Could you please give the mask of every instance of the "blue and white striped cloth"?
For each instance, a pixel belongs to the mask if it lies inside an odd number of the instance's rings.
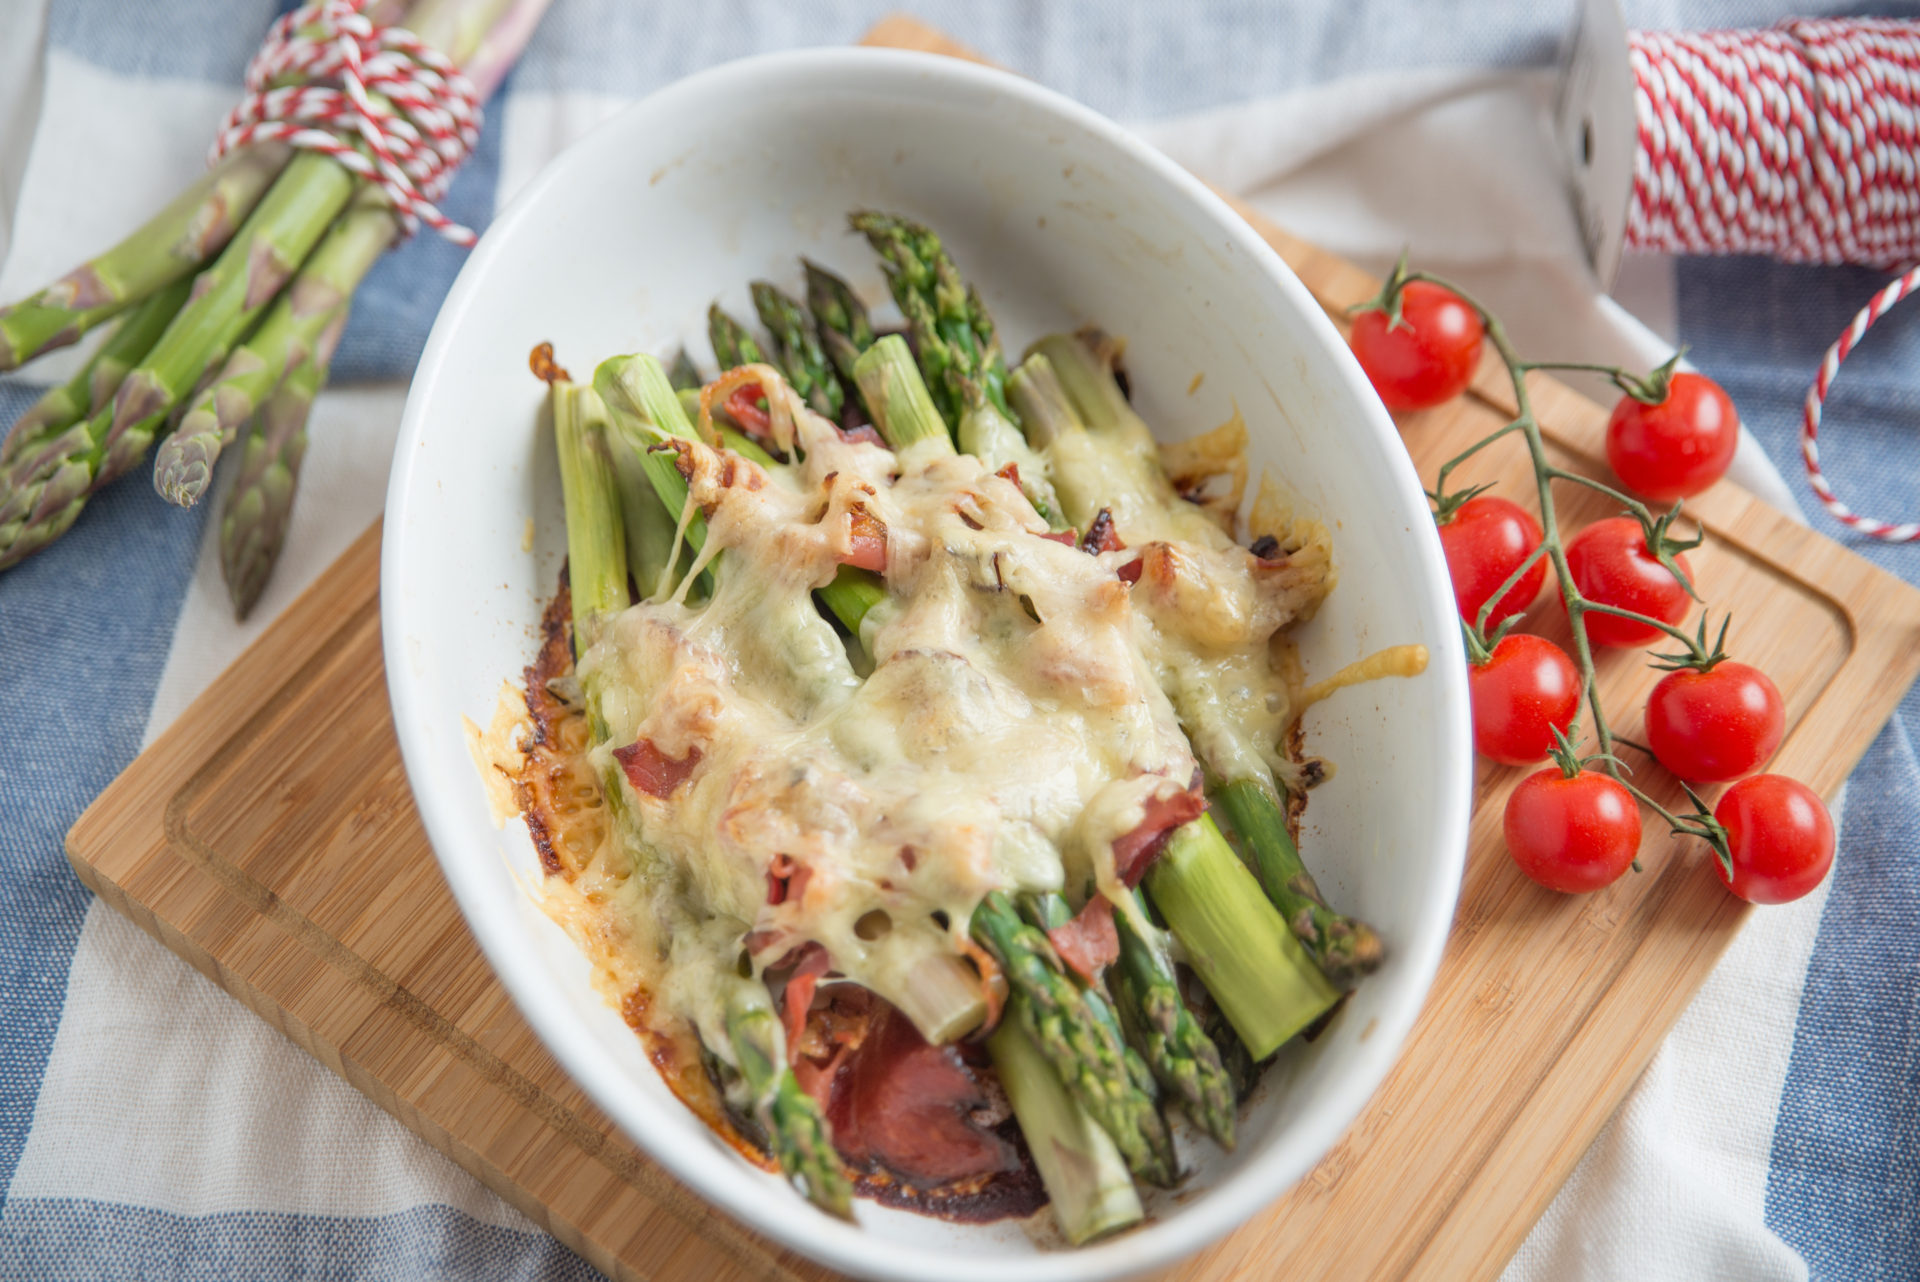
[[[0,583],[0,1014],[0,1276],[11,1278],[590,1278],[591,1270],[78,886],[60,853],[63,833],[87,802],[376,514],[405,383],[461,253],[426,236],[383,261],[365,286],[316,421],[291,547],[253,625],[230,622],[205,513],[169,510],[138,474],[98,497],[69,536]],[[1741,482],[1784,505],[1801,492],[1794,446],[1799,399],[1823,349],[1880,278],[1869,271],[1785,267],[1748,259],[1630,262],[1612,304],[1596,297],[1537,122],[1572,5],[1508,0],[1448,11],[1414,0],[1307,0],[1285,7],[1230,0],[916,0],[910,7],[1006,64],[1130,122],[1203,175],[1250,198],[1298,232],[1378,267],[1401,246],[1485,289],[1544,349],[1647,362],[1676,340],[1734,395],[1752,435],[1736,468]],[[1920,836],[1920,697],[1910,694],[1849,787],[1835,876],[1807,902],[1758,914],[1508,1270],[1515,1282],[1621,1279],[1912,1279],[1920,1276]],[[19,297],[129,229],[193,174],[275,0],[0,0],[0,297]],[[449,214],[478,228],[546,159],[606,113],[686,72],[759,49],[852,41],[891,5],[887,0],[560,0],[490,111],[482,143],[445,202]],[[1848,365],[1829,408],[1824,456],[1847,497],[1875,514],[1920,512],[1920,311],[1885,322]],[[1787,11],[1755,0],[1628,5],[1634,26],[1760,25]],[[52,360],[0,382],[0,422],[72,366]],[[1920,549],[1862,545],[1863,554],[1920,582]]]

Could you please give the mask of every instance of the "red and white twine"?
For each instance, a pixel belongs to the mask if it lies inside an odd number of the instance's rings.
[[[1920,538],[1920,521],[1890,522],[1857,514],[1838,498],[1819,463],[1817,441],[1822,418],[1823,404],[1841,363],[1870,327],[1899,300],[1920,287],[1920,267],[1914,267],[1878,292],[1825,354],[1814,384],[1810,387],[1804,403],[1801,448],[1811,487],[1832,515],[1841,522],[1872,537],[1889,542],[1908,542]]]
[[[272,141],[325,154],[382,189],[408,235],[423,222],[457,245],[472,246],[476,234],[436,208],[455,171],[478,141],[481,116],[476,91],[449,59],[403,28],[375,24],[362,10],[370,0],[314,0],[278,19],[245,70],[246,95],[225,120],[212,149],[210,161],[249,143]]]
[[[1870,327],[1920,284],[1920,23],[1885,19],[1795,19],[1766,30],[1690,32],[1646,31],[1629,33],[1639,140],[1626,240],[1633,247],[1688,254],[1753,253],[1795,262],[1853,263],[1908,269],[1876,295],[1827,353],[1805,403],[1801,445],[1810,485],[1836,519],[1875,538],[1896,542],[1920,539],[1920,522],[1889,522],[1856,514],[1837,497],[1819,465],[1817,444],[1822,408],[1839,366]]]

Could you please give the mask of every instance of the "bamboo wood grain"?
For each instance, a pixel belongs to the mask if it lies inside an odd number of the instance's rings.
[[[386,701],[378,635],[378,527],[371,529],[83,815],[67,839],[73,867],[96,892],[605,1273],[620,1279],[824,1279],[830,1275],[720,1217],[644,1159],[565,1077],[518,1016],[479,954],[438,873],[406,787]],[[1640,852],[1646,871],[1596,895],[1571,899],[1540,890],[1514,871],[1498,836],[1501,802],[1522,772],[1483,764],[1461,905],[1439,977],[1401,1061],[1362,1117],[1309,1176],[1270,1210],[1172,1273],[1183,1282],[1252,1282],[1256,1279],[1466,1279],[1495,1277],[1615,1108],[1737,930],[1744,912],[1703,865],[1704,849],[1649,830]],[[1704,595],[1737,618],[1734,645],[1775,677],[1787,701],[1789,731],[1775,767],[1832,794],[1920,671],[1920,593],[1726,484],[1693,505],[1711,540],[1693,559]],[[1402,421],[1403,439],[1427,479],[1446,456],[1505,420],[1511,397],[1491,360],[1466,399]],[[1544,376],[1533,387],[1550,443],[1567,466],[1598,472],[1605,411]],[[1371,277],[1242,210],[1335,317],[1376,288]],[[1599,674],[1610,708],[1637,709],[1655,677],[1634,654],[1607,654]],[[1494,481],[1516,498],[1532,490],[1518,445],[1488,450],[1463,479]],[[932,30],[900,17],[881,23],[868,42],[971,56]],[[1570,527],[1606,513],[1604,500],[1568,489],[1561,514]],[[1564,639],[1565,623],[1550,604],[1536,606],[1528,628]],[[1621,716],[1620,732],[1641,738],[1635,714]]]

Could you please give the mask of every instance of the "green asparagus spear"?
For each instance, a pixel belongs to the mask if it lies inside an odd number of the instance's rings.
[[[308,436],[306,423],[315,399],[326,380],[333,350],[344,325],[351,294],[348,290],[337,315],[321,329],[315,345],[298,361],[292,349],[280,380],[246,430],[239,469],[224,498],[220,520],[222,573],[237,617],[244,619],[254,607],[284,546]],[[462,69],[484,98],[490,94],[525,42],[546,0],[462,0],[453,6],[419,5],[409,14],[408,0],[382,0],[367,12],[376,23],[409,19],[418,32],[438,46],[460,53],[472,50]],[[389,243],[400,231],[400,222],[389,214],[385,239]],[[288,290],[297,298],[308,270],[305,266]],[[360,234],[377,235],[369,225]],[[357,216],[351,205],[347,217]]]
[[[1005,364],[994,335],[993,324],[978,296],[967,288],[936,233],[920,223],[875,211],[857,211],[848,218],[852,229],[864,235],[883,260],[891,292],[914,334],[919,358],[937,408],[948,422],[957,424],[967,410],[981,399],[994,403],[1004,417],[1012,418],[1004,398]]]
[[[834,1215],[850,1219],[851,1187],[832,1144],[825,1118],[813,1098],[801,1090],[787,1063],[783,1033],[763,984],[735,976],[725,995],[725,1024],[735,1066],[746,1083],[753,1112],[761,1124],[779,1167],[817,1205]],[[554,424],[568,534],[568,558],[576,652],[586,649],[604,618],[628,604],[626,546],[618,482],[608,441],[583,409],[589,408],[572,384],[555,383],[553,393]],[[648,363],[628,380],[643,405],[656,404],[653,374],[669,402],[674,397],[663,370],[650,358],[637,358]]]
[[[0,440],[0,465],[16,457],[28,443],[55,435],[98,412],[110,402],[128,371],[142,360],[186,300],[193,281],[183,278],[149,296],[117,321],[110,336],[70,381],[50,389],[15,422],[4,440]]]
[[[1063,973],[1046,935],[1022,920],[1005,894],[997,891],[986,896],[974,911],[971,923],[972,936],[996,958],[1012,989],[1027,1000],[1016,1008],[1023,1027],[1056,1070],[1070,1093],[1112,1138],[1132,1172],[1157,1184],[1170,1185],[1177,1177],[1170,1137],[1152,1095],[1142,1091],[1130,1072],[1125,1044],[1117,1026],[1089,1007],[1088,994]]]
[[[726,1023],[736,1065],[747,1085],[753,1111],[763,1127],[779,1167],[817,1207],[841,1218],[851,1219],[851,1185],[831,1141],[828,1124],[817,1102],[800,1087],[785,1059],[783,1035],[763,985],[741,979],[729,994]]]
[[[872,572],[851,567],[842,567],[832,582],[816,591],[815,596],[856,640],[862,640],[862,626],[874,609],[890,599],[884,581]]]
[[[746,1085],[752,1110],[782,1171],[820,1208],[842,1218],[851,1218],[851,1186],[832,1143],[828,1124],[816,1101],[800,1088],[788,1064],[783,1033],[763,984],[735,976],[724,994],[725,1025],[734,1063]],[[584,648],[604,617],[627,603],[627,542],[623,534],[620,489],[609,444],[590,415],[592,405],[576,387],[555,385],[554,422],[566,512],[576,648]],[[659,363],[643,356],[623,365],[605,362],[595,377],[608,391],[621,396],[624,409],[636,410],[665,433],[686,425],[675,420],[678,403]]]
[[[1136,1190],[1112,1139],[1062,1085],[1058,1074],[1026,1029],[1034,1022],[1025,996],[1017,994],[1010,998],[1008,1013],[988,1041],[989,1054],[1050,1198],[1055,1217],[1068,1241],[1076,1246],[1140,1221],[1143,1213]]]
[[[1107,504],[1178,504],[1160,466],[1149,430],[1128,405],[1108,367],[1079,335],[1053,335],[1039,340],[1010,380],[1010,396],[1020,405],[1037,440],[1068,454],[1077,433],[1109,434],[1125,442],[1130,468],[1062,469],[1057,485],[1070,517],[1082,522]],[[1385,954],[1380,939],[1371,926],[1329,908],[1303,864],[1286,826],[1277,784],[1270,778],[1215,778],[1209,762],[1209,797],[1223,812],[1253,860],[1263,890],[1331,982],[1344,989],[1377,968]],[[1205,713],[1189,704],[1181,690],[1167,691],[1197,747],[1207,741],[1195,728],[1204,726]],[[1197,518],[1202,531],[1221,537],[1203,518]]]
[[[708,314],[710,342],[722,373],[743,365],[769,363],[764,353],[750,332],[716,303],[710,306]]]
[[[1151,938],[1135,928],[1126,913],[1117,911],[1115,919],[1120,942],[1120,964],[1111,981],[1122,1022],[1162,1086],[1220,1145],[1231,1150],[1235,1142],[1235,1089],[1224,1068],[1220,1052],[1184,1002],[1163,938]],[[1137,906],[1144,912],[1144,904],[1136,893]]]
[[[593,384],[607,410],[614,435],[625,437],[634,458],[638,458],[663,507],[677,521],[686,504],[688,489],[671,456],[650,449],[668,436],[698,439],[694,428],[685,415],[664,371],[651,356],[612,357],[596,370]],[[833,582],[819,590],[819,596],[856,636],[869,610],[887,598],[884,584],[870,572],[843,566]],[[775,462],[756,443],[722,429],[723,443],[766,466]],[[697,549],[705,544],[705,522],[696,514],[688,524],[687,541]]]
[[[1289,831],[1276,787],[1258,779],[1238,779],[1212,789],[1210,793],[1248,853],[1263,890],[1332,983],[1345,990],[1379,967],[1384,955],[1383,943],[1372,927],[1330,908],[1303,863]]]
[[[1190,1007],[1204,1032],[1217,1049],[1235,1101],[1243,1100],[1258,1082],[1259,1068],[1220,1007],[1202,985],[1197,998]]]
[[[854,387],[853,363],[876,340],[866,307],[848,284],[837,275],[809,260],[803,260],[807,283],[807,306],[816,322],[822,346],[847,385]]]
[[[1221,1075],[1219,1054],[1183,1007],[1169,965],[1155,966],[1153,957],[1141,958],[1146,944],[1129,930],[1135,945],[1127,974],[1143,974],[1151,979],[1135,984],[1136,1008],[1147,1013],[1140,1042],[1155,1077],[1188,1104],[1195,1117],[1226,1145],[1232,1145],[1232,1093]],[[898,449],[907,440],[938,439],[937,417],[900,338],[890,337],[882,340],[858,361],[859,380],[881,430]],[[1051,926],[1070,914],[1059,896],[1039,896],[1032,902],[1044,925]]]
[[[15,368],[41,353],[73,342],[94,326],[194,272],[226,245],[292,155],[286,146],[275,143],[242,148],[230,154],[128,238],[28,298],[0,309],[0,373]]]
[[[689,487],[677,467],[674,455],[653,449],[671,437],[698,439],[694,427],[687,418],[664,369],[656,359],[644,354],[609,358],[596,369],[592,385],[606,411],[613,435],[639,460],[662,505],[677,523],[687,506]],[[686,541],[697,550],[705,544],[706,522],[696,513],[688,523]]]
[[[844,403],[841,387],[824,351],[813,323],[799,303],[767,281],[755,281],[749,285],[756,311],[771,335],[776,366],[815,412],[838,423]]]
[[[1115,919],[1121,942],[1121,966],[1113,981],[1116,998],[1130,1030],[1161,1082],[1223,1146],[1232,1147],[1236,1093],[1219,1048],[1186,1007],[1163,942],[1143,936],[1123,912]],[[1045,447],[1088,429],[1045,354],[1034,352],[1012,374],[1008,393],[1019,407],[1031,439]],[[1076,519],[1090,519],[1107,471],[1103,469],[1099,477],[1060,476],[1060,489]],[[1233,892],[1229,877],[1198,877],[1189,854],[1187,868],[1171,874],[1188,891]],[[1185,845],[1209,845],[1194,823],[1177,835]],[[1210,868],[1217,860],[1217,849],[1198,862]],[[1232,1049],[1245,1054],[1236,1037]],[[1189,927],[1198,913],[1187,912]]]
[[[354,190],[355,177],[331,159],[313,152],[296,156],[224,252],[197,280],[194,293],[141,366],[127,375],[110,415],[96,416],[95,428],[102,450],[98,466],[100,483],[111,480],[139,460],[175,405],[180,403],[250,330],[347,203]]]
[[[642,596],[662,590],[678,518],[659,501],[641,455],[630,449],[613,449],[614,468],[624,522],[629,570]],[[579,412],[611,441],[617,438],[604,405],[591,386],[575,384],[571,393],[579,400]]]
[[[1157,1067],[1150,1066],[1140,1041],[1127,1036],[1126,1022],[1103,986],[1070,973],[1070,977],[1081,987],[1088,1011],[1122,1041],[1127,1074],[1139,1092],[1157,1101],[1159,1097],[1159,1073]],[[1073,918],[1072,910],[1062,895],[1049,892],[1021,896],[1020,907],[1026,919],[1043,932],[1065,927]],[[1169,1137],[1167,1148],[1161,1155],[1167,1170],[1176,1169],[1177,1163]]]
[[[862,232],[884,260],[891,290],[913,334],[917,357],[940,415],[953,427],[960,450],[978,457],[995,471],[1015,465],[1023,491],[1042,515],[1054,522],[1060,511],[1044,458],[1029,447],[1004,393],[1007,373],[991,318],[977,292],[964,284],[936,234],[924,226],[900,217],[862,210],[849,217],[854,230]]]
[[[240,444],[241,463],[223,501],[220,517],[220,547],[223,578],[238,619],[246,618],[259,599],[286,539],[300,470],[308,440],[308,419],[314,400],[326,378],[331,345],[324,342],[289,372],[260,408]]]
[[[603,433],[585,413],[576,385],[557,381],[551,391],[553,421],[568,536],[568,577],[573,615],[573,635],[576,657],[589,647],[603,618],[622,609],[629,603],[627,548],[620,495],[611,452]]]
[[[1038,350],[1029,353],[1008,378],[1008,399],[1015,408],[1030,442],[1039,448],[1047,448],[1063,437],[1085,432],[1087,428],[1046,355]],[[1062,475],[1055,485],[1072,506],[1071,477]],[[1080,506],[1092,509],[1100,496],[1096,493]],[[1070,509],[1069,514],[1077,521],[1083,518]]]
[[[890,335],[874,343],[855,363],[853,376],[878,430],[894,451],[923,450],[946,454],[954,452],[947,426],[936,409],[906,342],[897,335]]]
[[[193,506],[211,482],[213,465],[287,370],[301,365],[307,353],[323,345],[330,349],[344,323],[347,307],[362,278],[391,242],[397,230],[393,215],[375,189],[366,188],[329,230],[245,342],[232,351],[218,377],[198,394],[176,430],[160,443],[155,455],[154,482],[157,492],[178,506]]]
[[[676,351],[675,355],[668,368],[668,377],[670,385],[678,392],[694,391],[696,394],[703,384],[699,371],[686,349],[682,347]]]
[[[1183,501],[1166,478],[1153,434],[1124,398],[1108,364],[1078,334],[1045,336],[1030,347],[1025,363],[1034,366],[1015,400],[1022,405],[1043,405],[1037,439],[1045,440],[1059,473],[1055,483],[1071,519],[1084,524],[1100,507],[1111,507],[1124,532],[1134,513],[1151,509],[1173,523],[1181,538],[1225,541],[1225,535],[1200,510]],[[1068,463],[1084,459],[1086,443],[1076,438],[1076,428],[1101,440],[1104,468],[1080,468]],[[1061,405],[1070,406],[1070,413],[1059,413]]]
[[[1209,814],[1176,829],[1147,874],[1147,887],[1194,968],[1255,1059],[1264,1059],[1330,1009],[1342,996],[1321,973],[1222,836]]]

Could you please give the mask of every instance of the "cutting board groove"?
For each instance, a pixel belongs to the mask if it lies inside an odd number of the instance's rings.
[[[826,1279],[830,1274],[717,1215],[643,1157],[561,1072],[517,1014],[474,945],[439,874],[407,789],[388,708],[378,635],[378,526],[367,531],[79,820],[67,842],[78,875],[105,899],[605,1273],[623,1279]],[[1481,763],[1467,875],[1441,972],[1399,1064],[1356,1124],[1304,1181],[1254,1221],[1173,1272],[1184,1282],[1493,1278],[1505,1264],[1727,946],[1745,913],[1702,865],[1701,850],[1649,829],[1641,854],[1646,871],[1594,896],[1570,899],[1539,890],[1514,870],[1498,836],[1501,801],[1522,773]],[[1786,698],[1789,730],[1775,767],[1832,794],[1920,670],[1920,592],[1725,484],[1693,505],[1711,540],[1693,559],[1708,599],[1734,612],[1738,652],[1772,673]],[[1465,399],[1402,421],[1403,438],[1423,474],[1511,414],[1511,391],[1490,359]],[[1599,474],[1605,410],[1539,375],[1530,385],[1552,449],[1564,466]],[[1336,318],[1377,288],[1370,276],[1241,210]],[[1655,677],[1635,654],[1606,654],[1599,677],[1624,734],[1640,738],[1636,709]],[[1503,442],[1474,463],[1472,478],[1531,493],[1519,445]],[[972,56],[911,19],[887,19],[867,42]],[[1569,527],[1608,513],[1603,498],[1568,491],[1562,512]],[[1563,639],[1565,622],[1543,603],[1528,628]],[[1671,802],[1679,790],[1652,770],[1643,781]]]

